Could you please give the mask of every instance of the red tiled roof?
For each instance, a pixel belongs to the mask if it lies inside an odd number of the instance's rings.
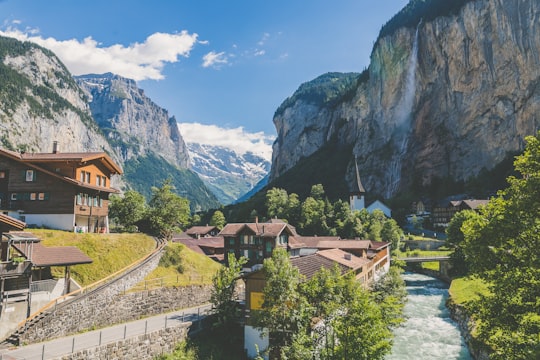
[[[29,243],[13,244],[13,246],[27,258],[31,260],[33,266],[65,266],[91,263],[93,260],[86,255],[76,247],[72,246],[58,247],[46,247],[37,241],[36,243]]]
[[[336,262],[324,257],[320,256],[316,254],[309,255],[300,257],[294,257],[290,259],[292,265],[298,268],[299,272],[307,278],[305,279],[310,279],[314,276],[316,272],[323,268],[330,270],[336,265]],[[350,269],[338,263],[337,264],[342,274],[346,273]]]
[[[360,257],[354,255],[339,249],[329,249],[325,250],[317,251],[316,255],[321,256],[328,259],[336,262],[342,265],[347,267],[352,270],[355,270],[365,265],[370,263],[370,260]]]

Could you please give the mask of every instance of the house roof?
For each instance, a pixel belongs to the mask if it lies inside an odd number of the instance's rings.
[[[317,251],[316,255],[323,257],[338,263],[346,267],[351,270],[355,270],[358,269],[364,265],[369,264],[370,260],[360,257],[354,255],[339,249],[329,249],[325,250]]]
[[[245,231],[250,232],[254,235],[265,237],[276,237],[280,235],[285,231],[291,235],[296,235],[294,228],[286,223],[282,222],[278,223],[232,223],[228,224],[220,231],[219,236],[237,236],[240,232]]]
[[[205,235],[209,233],[213,230],[218,229],[214,226],[193,226],[185,231],[186,234],[189,235]]]
[[[40,166],[36,165],[34,161],[26,160],[22,156],[29,156],[26,154],[22,154],[4,149],[0,149],[0,154],[13,160],[23,163],[27,166],[61,180],[72,185],[88,189],[90,189],[102,192],[116,193],[120,192],[117,189],[100,187],[91,185],[66,176],[64,176],[46,169]],[[105,153],[100,153],[102,154],[108,157]],[[120,168],[119,174],[122,173]],[[40,155],[38,154],[32,154],[35,155]]]
[[[361,182],[360,177],[356,155],[355,158],[355,181],[349,189],[351,194],[365,194],[366,192]]]
[[[28,259],[32,262],[33,266],[65,266],[81,264],[87,264],[92,262],[92,259],[86,255],[76,247],[72,246],[56,247],[45,247],[39,241],[34,243],[15,243],[11,246],[15,248]]]
[[[51,153],[24,153],[20,154],[21,159],[26,162],[39,163],[48,163],[72,161],[73,162],[84,163],[96,160],[100,161],[104,165],[114,174],[122,174],[122,170],[105,152],[77,152],[71,153],[53,152]]]
[[[23,222],[10,216],[3,214],[0,213],[0,232],[2,232],[14,230],[22,230],[25,228],[26,224]]]
[[[305,245],[302,247],[314,248],[318,248],[319,243],[325,241],[339,241],[341,237],[335,236],[297,236],[299,237],[294,237],[296,238],[298,242],[300,242]]]
[[[351,250],[356,249],[368,249],[372,247],[372,242],[369,240],[339,240],[335,241],[323,241],[319,242],[317,248],[322,249],[347,249]]]
[[[336,262],[330,259],[316,254],[309,255],[300,257],[294,257],[290,259],[292,265],[299,269],[300,274],[304,275],[307,279],[311,279],[320,269],[324,268],[329,270],[334,268],[336,265]],[[341,274],[346,273],[349,269],[345,266],[337,263],[337,265],[340,270]]]

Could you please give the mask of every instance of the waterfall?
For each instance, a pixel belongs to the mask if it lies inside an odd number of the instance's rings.
[[[407,149],[409,139],[411,131],[412,113],[416,91],[416,70],[418,59],[418,47],[419,31],[422,21],[421,19],[416,29],[412,48],[408,63],[402,92],[403,96],[397,106],[394,115],[395,125],[395,129],[392,135],[392,142],[395,146],[397,151],[395,152],[389,165],[389,186],[386,192],[386,197],[390,197],[396,193],[400,184],[401,178],[402,161]]]

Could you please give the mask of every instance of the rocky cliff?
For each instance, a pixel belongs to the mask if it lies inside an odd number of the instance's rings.
[[[152,100],[145,96],[144,91],[138,87],[135,81],[109,73],[100,75],[85,75],[75,77],[76,81],[88,94],[90,109],[95,120],[110,142],[121,156],[123,160],[127,161],[134,157],[143,156],[153,153],[158,154],[170,163],[182,168],[189,168],[189,157],[187,148],[179,131],[175,118],[169,116],[167,111],[155,104]]]
[[[428,186],[436,177],[465,180],[476,175],[483,169],[491,169],[508,156],[523,149],[523,138],[539,130],[540,96],[540,2],[533,0],[480,0],[465,2],[457,11],[425,20],[418,19],[415,26],[401,27],[379,38],[374,46],[369,67],[364,73],[347,77],[327,74],[310,84],[305,84],[277,110],[274,119],[278,136],[273,148],[273,158],[270,179],[275,180],[302,160],[330,143],[352,147],[347,174],[332,174],[353,181],[354,159],[356,155],[365,190],[390,198],[415,183]],[[321,82],[343,84],[324,98],[306,95],[305,87],[318,88]]]
[[[93,120],[84,93],[75,82],[59,59],[47,50],[28,43],[22,43],[14,39],[0,37],[0,126],[2,130],[1,146],[13,150],[33,152],[51,152],[53,141],[59,141],[60,151],[71,152],[84,150],[93,151],[105,151],[114,156],[113,150]]]

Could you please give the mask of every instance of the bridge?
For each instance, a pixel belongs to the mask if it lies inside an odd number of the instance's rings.
[[[443,279],[450,279],[450,270],[452,266],[450,260],[450,256],[426,256],[422,257],[419,256],[415,257],[409,257],[395,258],[399,261],[403,261],[407,264],[431,262],[439,262],[439,272],[438,270],[439,276]]]
[[[403,261],[407,263],[417,263],[432,262],[436,262],[449,261],[451,257],[447,256],[431,256],[427,257],[410,257],[396,258],[396,260]]]

